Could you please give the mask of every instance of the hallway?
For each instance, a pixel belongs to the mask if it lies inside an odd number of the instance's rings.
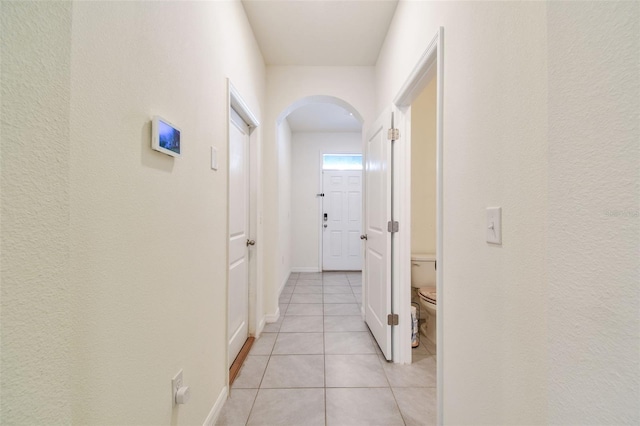
[[[325,272],[321,273],[292,273],[280,297],[280,320],[266,325],[260,339],[256,340],[246,361],[232,387],[230,394],[216,425],[428,425],[436,423],[436,367],[435,348],[429,348],[423,343],[413,351],[413,365],[399,365],[386,362],[361,317],[360,310],[362,290],[360,273]]]

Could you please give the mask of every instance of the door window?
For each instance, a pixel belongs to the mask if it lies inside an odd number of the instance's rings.
[[[362,161],[362,154],[323,154],[322,169],[325,170],[363,170]]]

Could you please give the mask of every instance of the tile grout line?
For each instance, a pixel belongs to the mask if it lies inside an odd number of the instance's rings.
[[[261,389],[262,383],[268,367],[280,333],[280,329],[282,324],[282,321],[276,333],[276,337],[273,346],[270,351],[268,360],[264,370],[262,374],[262,377],[259,384],[256,390],[256,394],[248,414],[247,421],[245,422],[245,426],[248,426],[249,420],[253,411],[256,402]],[[282,315],[282,320],[283,322],[286,311]],[[294,291],[297,284],[297,277],[294,286]],[[289,302],[287,305],[287,309],[288,311]],[[290,303],[290,298],[289,301]]]
[[[328,332],[325,324],[325,320],[332,315],[326,315],[325,286],[339,285],[340,280],[325,283],[324,279],[321,278],[319,284],[322,290],[321,314],[321,318],[323,367],[323,383],[324,413],[324,424],[328,426],[327,407],[327,368],[326,337]],[[267,365],[264,370],[252,405],[249,411],[249,415],[245,424],[248,424],[256,404],[258,395],[262,389],[285,389],[283,388],[264,388],[262,387],[267,370],[273,357],[278,355],[274,353],[280,334],[283,333],[282,326],[296,289],[299,287],[298,282],[301,278],[298,274],[293,285],[293,289],[289,297],[288,303],[284,303],[283,317],[277,330],[275,333],[276,337],[274,343],[268,356]],[[371,388],[390,389],[397,411],[400,413],[403,424],[407,425],[399,406],[395,393],[391,387],[386,371],[383,369],[383,373],[388,386],[384,387],[370,387],[366,386],[353,388],[369,389]],[[337,294],[350,294],[354,297],[356,306],[360,303],[357,299],[352,284],[347,274],[345,277],[347,285],[349,285],[349,293],[334,293]],[[304,387],[300,388],[290,388],[290,390],[297,389],[319,389],[316,387]],[[378,359],[379,365],[383,361],[375,350],[374,354]],[[351,331],[345,330],[333,332],[337,333],[348,333]],[[309,315],[300,315],[309,321]],[[340,315],[345,317],[353,316],[361,317],[359,315]],[[352,389],[352,387],[337,387],[341,389]],[[294,333],[313,333],[313,331],[299,332]],[[289,354],[292,355],[314,355],[312,354]],[[346,353],[343,355],[357,355],[353,353]],[[347,302],[350,304],[354,302]]]
[[[327,413],[327,384],[326,380],[327,366],[326,347],[325,340],[326,331],[325,324],[325,311],[324,306],[325,308],[324,297],[324,283],[323,281],[322,290],[322,298],[323,328],[323,335],[322,339],[323,347],[324,373],[323,371],[324,385],[323,393],[324,397],[324,422],[325,426],[327,426],[328,422]]]

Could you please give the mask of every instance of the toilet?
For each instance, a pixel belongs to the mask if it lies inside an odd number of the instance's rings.
[[[430,254],[412,253],[411,264],[411,285],[415,293],[415,297],[420,306],[420,318],[426,320],[420,327],[420,331],[434,346],[436,343],[436,314],[437,308],[436,285],[436,259],[435,254]]]

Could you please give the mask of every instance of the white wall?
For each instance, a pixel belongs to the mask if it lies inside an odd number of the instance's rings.
[[[610,3],[592,2],[580,4],[550,2],[547,12],[547,29],[549,36],[548,65],[548,180],[547,243],[549,355],[549,421],[558,424],[640,424],[640,3]]]
[[[462,3],[400,2],[378,65],[379,108],[390,103],[440,25],[445,27],[444,170],[444,292],[443,297],[444,355],[444,421],[448,424],[545,424],[547,417],[546,341],[547,337],[545,304],[530,302],[545,298],[545,254],[545,199],[530,196],[546,189],[546,125],[546,38],[546,9],[543,3]],[[494,205],[503,206],[503,245],[498,247],[486,245],[485,208]]]
[[[3,246],[2,351],[2,423],[31,424],[58,423],[99,424],[202,424],[224,388],[227,375],[226,307],[227,187],[227,76],[231,79],[259,119],[264,112],[265,68],[240,2],[143,2],[3,3],[3,95],[2,242]],[[181,126],[184,156],[176,160],[149,149],[151,115],[159,114]],[[170,388],[171,377],[183,368],[185,383],[191,387],[192,397],[188,404],[174,409]],[[209,168],[210,146],[218,147],[220,167],[216,173]]]
[[[444,298],[444,420],[446,424],[632,424],[640,422],[639,309],[639,151],[639,3],[589,3],[423,2],[401,1],[377,65],[378,111],[390,103],[440,25],[444,26]],[[485,243],[485,207],[503,206],[503,245],[498,247]]]
[[[75,289],[69,279],[70,236],[69,221],[70,206],[69,181],[69,117],[71,58],[71,3],[58,2],[54,4],[42,2],[0,2],[0,38],[2,45],[1,96],[1,217],[1,301],[0,320],[2,348],[0,362],[1,389],[0,400],[0,424],[71,424],[72,396],[74,371],[69,358],[73,356],[72,309],[76,304]]]
[[[436,254],[436,87],[436,81],[434,78],[411,105],[411,252],[421,254],[425,253]]]
[[[319,260],[319,240],[321,233],[319,214],[321,206],[321,199],[315,195],[322,190],[321,173],[321,153],[362,153],[362,136],[360,132],[339,133],[301,132],[293,133],[292,180],[291,192],[292,204],[292,260],[293,270],[304,271],[318,271],[322,269]]]
[[[278,293],[282,290],[291,272],[292,226],[292,132],[286,119],[277,127],[278,134],[277,138],[278,150],[278,187],[279,213],[278,254],[279,258],[278,279]]]
[[[264,212],[263,221],[265,233],[262,243],[267,247],[276,247],[280,238],[280,225],[281,206],[278,186],[280,170],[288,165],[279,163],[280,157],[278,150],[276,122],[282,112],[295,102],[307,97],[321,95],[336,97],[350,104],[364,119],[366,127],[372,120],[375,103],[374,82],[374,67],[313,67],[267,66],[266,117],[263,121],[263,174],[262,186],[264,197]],[[280,267],[282,260],[275,249],[265,253],[264,266],[264,307],[266,315],[274,315],[278,307],[278,293],[281,283]]]

